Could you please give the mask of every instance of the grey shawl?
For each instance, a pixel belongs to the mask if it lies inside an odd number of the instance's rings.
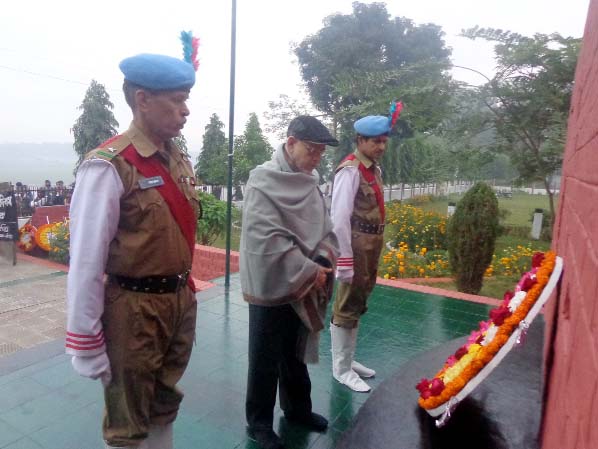
[[[306,362],[317,362],[318,333],[324,326],[326,307],[332,295],[333,275],[329,276],[327,286],[321,290],[314,287],[319,263],[335,268],[338,245],[321,193],[318,188],[319,177],[315,171],[311,174],[293,171],[284,157],[284,150],[282,145],[277,148],[271,160],[252,170],[246,186],[243,208],[243,223],[241,237],[240,260],[241,285],[244,297],[249,303],[267,306],[291,304],[305,326],[306,332],[299,344],[298,351]]]

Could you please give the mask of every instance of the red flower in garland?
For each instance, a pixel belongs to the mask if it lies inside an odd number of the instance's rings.
[[[420,383],[417,384],[416,388],[420,393],[421,397],[426,399],[430,397],[431,396],[430,387],[430,382],[427,378],[422,378],[420,382]]]
[[[490,311],[490,317],[495,325],[498,326],[502,325],[505,319],[511,315],[511,312],[507,306],[501,305],[501,306]]]
[[[540,252],[537,252],[533,254],[531,264],[532,268],[535,268],[540,267],[544,259],[544,253]]]
[[[436,396],[442,393],[445,387],[444,383],[440,378],[435,378],[431,381],[423,377],[418,385],[417,383],[416,389],[419,391],[422,398],[426,399],[432,396]]]
[[[432,381],[430,388],[430,391],[433,397],[434,396],[441,394],[441,393],[445,387],[443,380],[438,378],[434,378]]]
[[[462,346],[455,352],[455,356],[457,360],[461,359],[464,355],[468,353],[468,349],[464,346]]]
[[[518,281],[517,287],[518,287],[520,291],[529,291],[529,290],[537,281],[535,274],[529,272],[524,274],[519,282]]]

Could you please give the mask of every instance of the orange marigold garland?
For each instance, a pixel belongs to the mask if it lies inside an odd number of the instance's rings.
[[[462,390],[494,357],[507,342],[513,333],[527,316],[539,297],[547,283],[554,269],[556,260],[556,254],[550,251],[546,253],[535,253],[532,259],[532,269],[523,275],[521,279],[517,284],[514,292],[506,291],[501,305],[490,312],[490,320],[480,323],[479,329],[472,331],[466,343],[447,359],[442,369],[436,374],[432,380],[422,379],[416,387],[420,391],[419,405],[427,411],[441,406]]]

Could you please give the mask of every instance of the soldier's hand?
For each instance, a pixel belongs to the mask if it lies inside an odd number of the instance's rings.
[[[102,353],[92,356],[73,356],[71,360],[72,366],[79,375],[93,379],[100,379],[105,387],[110,383],[112,377],[110,363],[106,353]]]

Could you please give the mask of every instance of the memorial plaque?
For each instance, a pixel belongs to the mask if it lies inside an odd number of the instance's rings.
[[[5,241],[16,242],[18,238],[17,211],[16,202],[14,192],[10,191],[0,191],[0,241]]]

